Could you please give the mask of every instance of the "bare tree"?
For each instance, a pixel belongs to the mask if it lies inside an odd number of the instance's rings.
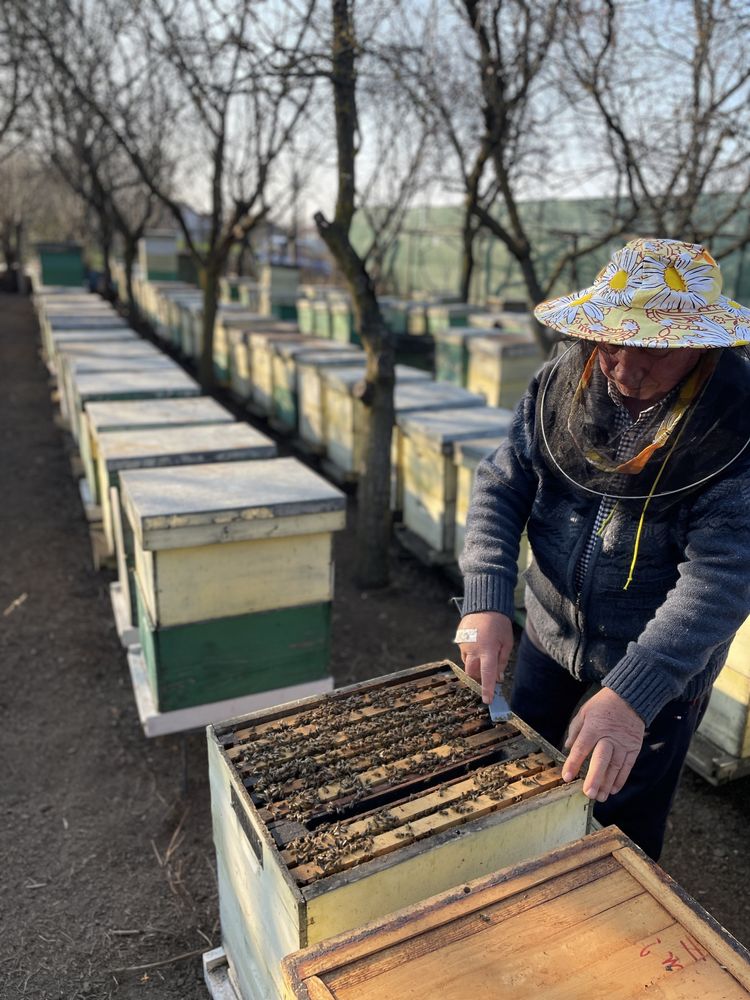
[[[0,4],[0,161],[13,154],[23,138],[23,132],[19,127],[23,111],[27,107],[33,88],[33,81],[29,66],[25,61],[20,39],[19,21],[16,5],[12,3]]]
[[[635,24],[650,11],[647,3],[626,6],[607,0],[603,3],[576,3],[565,42],[566,66],[574,85],[588,97],[588,104],[579,103],[579,113],[589,133],[597,136],[618,186],[616,196],[623,215],[646,230],[711,244],[730,230],[732,234],[716,252],[723,257],[750,242],[750,218],[747,211],[750,188],[750,13],[746,4],[727,0],[703,0],[665,4],[659,15],[667,22],[678,17],[680,33],[643,39],[636,68],[623,55]]]
[[[390,497],[390,445],[394,418],[395,340],[383,321],[376,291],[376,281],[382,272],[383,262],[402,225],[405,212],[420,184],[420,170],[429,134],[429,123],[414,118],[395,79],[382,74],[383,63],[368,63],[365,56],[372,40],[366,28],[357,33],[353,0],[332,0],[330,80],[333,96],[337,157],[337,198],[331,219],[321,212],[315,214],[316,225],[350,290],[358,329],[366,354],[366,372],[359,391],[365,414],[363,467],[358,471],[357,580],[362,587],[376,588],[388,583],[388,553],[391,530]],[[369,180],[361,182],[357,164],[364,132],[358,98],[363,92],[369,100],[368,111],[376,121],[368,120],[372,169]],[[367,223],[368,234],[365,246],[354,246],[351,227],[358,209]],[[367,13],[381,24],[389,8],[386,3]]]
[[[314,79],[292,73],[293,61],[307,34],[313,1],[282,0],[272,8],[249,0],[145,0],[134,9],[127,3],[107,3],[105,11],[86,0],[55,0],[58,18],[44,17],[51,4],[41,3],[26,23],[59,73],[64,74],[78,98],[113,136],[153,195],[170,210],[200,273],[204,295],[202,352],[199,361],[199,378],[206,387],[213,383],[213,332],[218,303],[218,284],[232,247],[259,226],[270,212],[268,197],[272,168],[303,118],[314,86]],[[190,192],[198,203],[204,203],[210,220],[205,242],[192,231],[184,204],[154,169],[143,144],[143,113],[131,117],[135,92],[158,103],[150,116],[162,124],[163,145],[178,168],[175,183]],[[82,86],[77,68],[104,46],[118,59],[110,59],[108,73],[99,72],[99,87],[92,91]],[[62,23],[68,38],[59,37]]]

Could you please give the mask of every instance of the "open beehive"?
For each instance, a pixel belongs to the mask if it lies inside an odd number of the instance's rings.
[[[223,942],[241,997],[277,995],[281,988],[279,962],[285,955],[466,881],[583,836],[588,826],[589,806],[578,781],[563,784],[560,771],[561,756],[519,719],[493,726],[480,699],[463,684],[451,664],[444,660],[209,728],[209,765]]]
[[[284,1000],[384,1000],[388,998],[463,1000],[468,997],[512,997],[516,1000],[628,1000],[652,996],[668,1000],[740,1000],[750,994],[750,954],[615,827],[609,827],[574,844],[420,903],[377,923],[286,958]]]

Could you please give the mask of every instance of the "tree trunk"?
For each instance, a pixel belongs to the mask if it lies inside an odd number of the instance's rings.
[[[137,252],[137,241],[126,237],[124,241],[124,262],[126,282],[127,303],[128,315],[132,323],[137,325],[139,321],[139,313],[133,290],[133,270]]]
[[[198,361],[198,379],[203,389],[210,390],[215,386],[215,380],[213,354],[214,328],[218,309],[219,269],[215,262],[211,262],[202,269],[203,301],[202,330],[202,342],[200,354]]]
[[[470,299],[472,278],[475,265],[474,250],[474,241],[477,231],[470,225],[470,216],[468,212],[464,224],[462,235],[462,251],[461,274],[459,294],[461,303],[469,303]]]
[[[391,466],[391,442],[394,417],[393,389],[395,379],[381,376],[371,385],[371,403],[364,407],[363,431],[365,440],[363,467],[360,471],[357,496],[358,508],[356,531],[356,581],[359,586],[372,589],[387,586],[389,578],[389,549],[392,527],[390,504]],[[386,356],[381,355],[379,361],[387,364]]]

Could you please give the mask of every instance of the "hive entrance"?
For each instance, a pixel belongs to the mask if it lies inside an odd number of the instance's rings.
[[[532,739],[513,722],[491,725],[486,706],[460,682],[449,668],[439,665],[428,675],[367,688],[252,725],[244,722],[220,737],[225,751],[298,884],[305,885],[496,810],[561,783],[560,769],[538,740]]]

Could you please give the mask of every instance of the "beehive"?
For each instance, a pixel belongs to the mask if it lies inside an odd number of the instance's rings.
[[[436,379],[461,386],[466,386],[468,376],[469,354],[468,344],[472,338],[487,336],[488,330],[476,327],[457,327],[434,333],[435,349],[435,375]]]
[[[246,461],[121,472],[120,483],[123,516],[132,532],[139,631],[153,696],[160,713],[262,691],[277,690],[282,701],[284,688],[315,681],[327,684],[330,610],[333,582],[331,551],[332,533],[345,525],[345,499],[339,491],[294,459]]]
[[[495,437],[474,439],[456,442],[454,452],[457,471],[454,547],[454,556],[457,562],[463,549],[468,512],[470,505],[476,469],[481,460],[494,452],[504,439],[503,435]],[[518,579],[514,593],[514,603],[516,608],[521,609],[525,608],[525,581],[523,575],[528,566],[530,553],[526,532],[524,531],[520,540],[518,561]]]
[[[357,357],[348,346],[328,340],[306,337],[298,341],[293,339],[274,339],[269,342],[271,352],[272,374],[272,395],[271,416],[274,427],[284,432],[291,433],[296,431],[298,422],[298,361],[310,354],[327,353],[333,355],[341,355],[350,359]]]
[[[353,933],[307,949],[284,960],[284,1000],[382,1000],[399,997],[464,1000],[468,997],[511,997],[515,1000],[630,1000],[652,996],[670,1000],[736,1000],[750,996],[750,953],[615,827],[608,827],[575,843],[436,896]]]
[[[435,303],[428,306],[427,311],[427,324],[429,333],[434,336],[447,331],[451,328],[467,328],[469,314],[478,312],[477,306],[471,306],[466,303]]]
[[[209,767],[223,944],[242,997],[277,996],[281,991],[279,962],[285,955],[476,877],[573,840],[586,832],[590,810],[579,780],[564,786],[560,773],[560,755],[518,719],[492,726],[485,706],[461,682],[448,662],[416,668],[208,729]]]
[[[340,473],[355,477],[360,471],[364,454],[366,417],[364,405],[356,395],[356,389],[366,375],[364,365],[320,368],[323,396],[325,448],[328,459]],[[396,386],[417,382],[432,382],[427,372],[405,365],[395,365]],[[408,404],[404,397],[404,406]]]
[[[107,372],[112,373],[162,373],[174,371],[176,362],[150,344],[153,353],[128,355],[113,351],[96,357],[84,355],[69,356],[63,349],[59,353],[60,363],[59,367],[63,378],[58,380],[58,386],[61,393],[61,408],[65,414],[72,412],[75,406],[75,388],[77,381],[81,376]],[[136,343],[126,342],[123,347],[137,346]]]
[[[200,354],[200,346],[202,342],[202,330],[203,298],[196,299],[186,299],[179,302],[180,324],[180,350],[187,358],[197,359]]]
[[[265,264],[261,270],[259,288],[259,311],[264,314],[271,315],[283,320],[296,320],[296,303],[299,280],[299,267],[291,264]]]
[[[118,487],[120,474],[125,470],[236,461],[274,457],[277,451],[275,443],[266,435],[244,423],[237,422],[186,426],[166,426],[102,432],[98,433],[96,464],[99,496],[102,509],[102,518],[108,554],[115,554],[114,527],[110,505],[110,487]]]
[[[240,284],[239,293],[239,301],[250,310],[258,312],[260,304],[259,283],[249,278],[243,278]]]
[[[172,369],[149,372],[109,372],[84,374],[77,377],[74,386],[74,411],[71,416],[71,429],[77,442],[80,438],[80,427],[81,415],[86,404],[97,401],[137,400],[141,399],[190,397],[200,395],[200,386],[176,364]]]
[[[489,405],[513,408],[524,394],[532,377],[544,361],[537,345],[525,336],[508,333],[504,331],[485,338],[473,338],[468,342],[469,358],[467,388],[484,395]]]
[[[84,362],[91,370],[91,364],[104,360],[110,365],[110,371],[117,360],[129,364],[134,360],[164,358],[163,353],[147,340],[92,341],[67,341],[57,344],[55,368],[60,396],[61,411],[67,414],[72,396],[70,366]]]
[[[83,248],[78,244],[70,242],[63,242],[57,243],[47,242],[36,244],[36,251],[38,255],[41,278],[44,285],[67,286],[80,288],[84,281]]]
[[[306,338],[298,331],[279,331],[272,329],[263,331],[254,330],[249,334],[247,339],[250,356],[250,377],[252,385],[252,392],[251,396],[253,407],[256,411],[264,415],[269,415],[273,409],[273,395],[274,389],[273,360],[274,344],[280,340],[295,343],[302,343]]]
[[[709,704],[698,731],[716,746],[737,758],[750,758],[750,619],[747,619],[736,635],[730,647],[726,663],[713,685]]]
[[[481,437],[494,438],[508,433],[513,415],[511,411],[492,407],[480,407],[406,414],[398,420],[402,453],[401,464],[403,483],[403,521],[405,526],[426,544],[434,553],[447,560],[453,560],[456,513],[457,475],[453,449],[457,442]]]
[[[233,423],[234,418],[224,407],[209,397],[179,399],[150,399],[135,401],[94,402],[86,405],[81,423],[80,451],[91,496],[98,504],[98,485],[96,471],[96,461],[98,454],[98,438],[101,433],[152,429],[160,427],[187,427],[196,425]]]
[[[176,280],[178,276],[177,271],[177,234],[172,231],[153,231],[145,235],[138,243],[139,264],[142,275],[150,281]]]
[[[317,338],[330,339],[331,335],[331,317],[330,304],[327,297],[315,299],[312,303],[312,315],[313,319],[312,332]]]
[[[360,343],[356,327],[355,315],[350,298],[341,296],[330,298],[331,330],[331,339],[341,344]]]
[[[264,328],[271,322],[268,317],[249,310],[241,304],[236,303],[223,306],[217,312],[214,331],[213,350],[214,371],[218,381],[222,384],[228,384],[230,380],[231,361],[233,346],[240,342],[242,331],[251,330],[260,326]]]
[[[309,297],[306,293],[297,298],[297,315],[300,332],[306,335],[312,335],[314,332],[314,319],[313,304],[315,296]]]
[[[484,405],[483,397],[471,393],[460,387],[428,380],[423,380],[406,383],[397,383],[394,394],[395,422],[392,433],[391,454],[391,510],[400,512],[403,507],[403,459],[399,418],[413,413],[446,409],[461,409],[469,407],[479,407]]]
[[[70,322],[60,323],[53,319],[44,326],[43,347],[45,358],[50,364],[55,365],[58,347],[63,344],[75,342],[135,341],[138,337],[122,320],[105,317],[88,320],[84,317],[77,317]]]
[[[325,451],[325,427],[326,417],[324,407],[323,373],[330,367],[345,366],[364,362],[364,351],[351,345],[344,350],[334,352],[330,351],[307,353],[298,357],[296,362],[297,378],[298,433],[301,441],[307,448],[320,454]]]

